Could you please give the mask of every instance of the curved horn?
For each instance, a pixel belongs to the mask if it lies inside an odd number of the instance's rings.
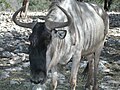
[[[71,24],[72,20],[70,16],[65,9],[64,9],[58,5],[56,3],[56,5],[60,10],[61,8],[61,12],[62,10],[67,17],[68,21],[66,22],[56,22],[48,20],[46,20],[46,24],[49,29],[60,28],[68,26]]]
[[[16,25],[20,25],[19,26],[28,28],[32,29],[36,23],[36,22],[29,23],[25,23],[21,22],[20,21],[16,19],[16,17],[20,11],[21,11],[26,7],[24,6],[22,7],[13,14],[12,19]]]

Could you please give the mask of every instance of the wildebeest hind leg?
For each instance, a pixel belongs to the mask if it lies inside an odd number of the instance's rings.
[[[94,62],[93,64],[94,58],[94,54],[91,54],[87,56],[88,64],[87,65],[89,66],[85,67],[89,70],[85,73],[89,74],[86,76],[88,76],[86,86],[85,84],[85,88],[88,88],[89,90],[93,90],[93,82],[94,84],[93,79],[93,73],[94,67],[93,69],[94,65],[93,66]]]
[[[101,52],[102,49],[104,45],[104,41],[102,42],[101,43],[97,49],[96,49],[95,53],[94,66],[94,83],[93,90],[98,90],[97,80],[97,76],[98,68],[99,60]]]

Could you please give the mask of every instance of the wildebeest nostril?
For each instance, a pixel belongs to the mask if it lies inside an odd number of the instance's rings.
[[[36,84],[42,84],[46,81],[44,80],[46,79],[40,78],[37,80],[30,79],[30,82]]]
[[[30,79],[30,82],[35,84],[39,84],[41,82],[39,81],[38,81]]]

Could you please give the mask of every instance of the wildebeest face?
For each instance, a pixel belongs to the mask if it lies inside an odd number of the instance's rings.
[[[46,53],[47,47],[49,44],[51,39],[51,35],[50,34],[45,27],[45,24],[43,23],[37,23],[34,27],[32,32],[29,38],[30,41],[29,52],[30,68],[31,72],[31,82],[36,83],[36,84],[41,83],[41,84],[45,82],[46,76]]]

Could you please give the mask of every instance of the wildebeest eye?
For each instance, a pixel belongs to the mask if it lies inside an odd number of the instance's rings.
[[[65,30],[54,30],[54,34],[57,34],[55,35],[61,39],[64,39],[67,33],[67,31]]]

